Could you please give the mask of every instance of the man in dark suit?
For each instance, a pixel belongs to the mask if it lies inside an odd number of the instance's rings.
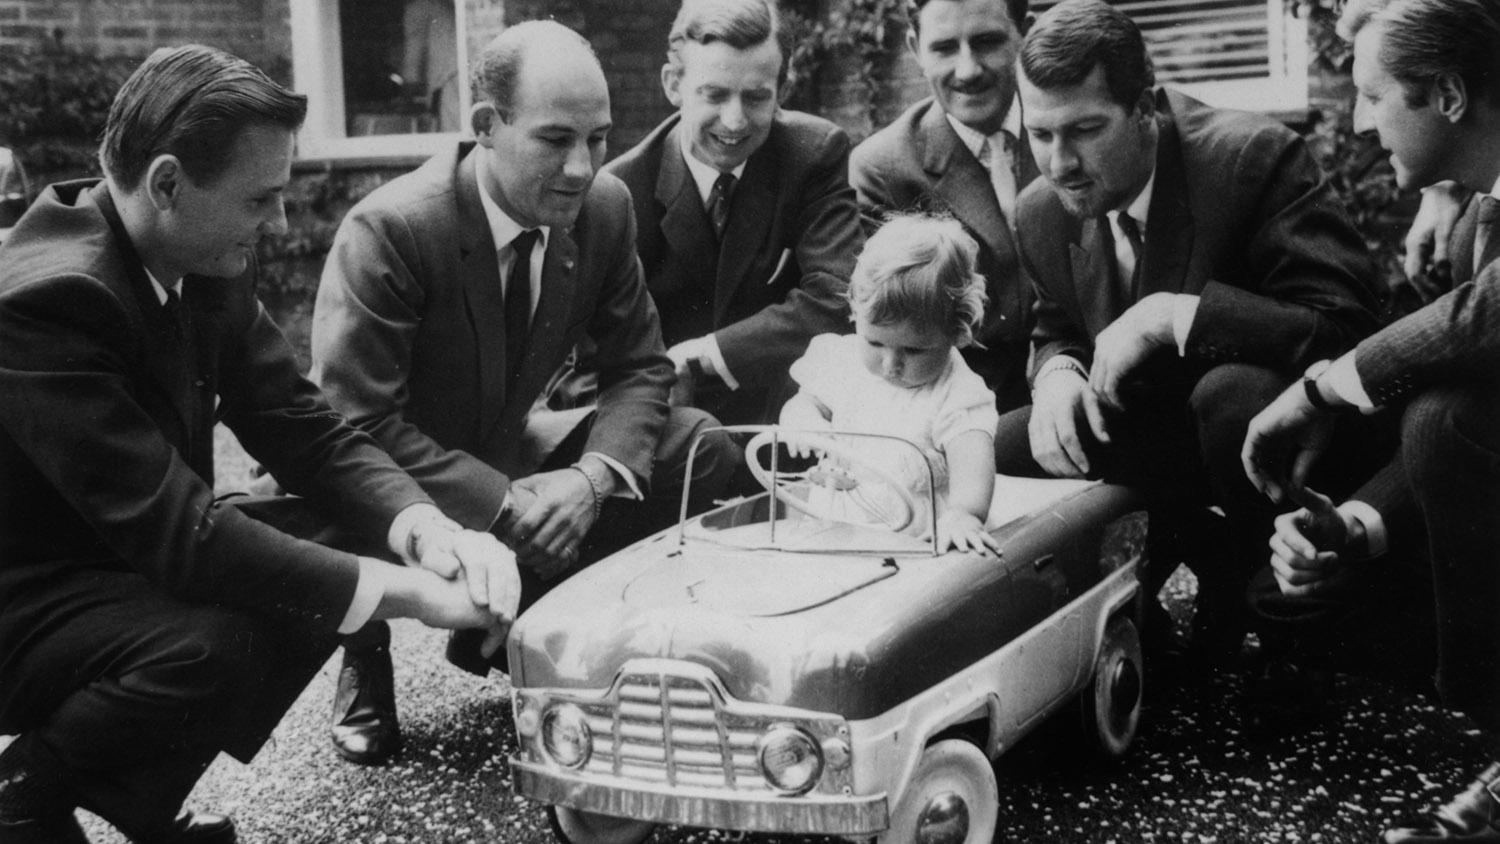
[[[1028,8],[1028,0],[908,0],[908,42],[932,90],[932,95],[907,109],[900,117],[856,147],[850,159],[850,180],[858,196],[868,234],[890,213],[915,210],[952,214],[979,243],[979,272],[986,278],[988,299],[984,320],[974,335],[977,343],[962,350],[965,359],[995,393],[1001,413],[1030,402],[1026,371],[1030,349],[1032,290],[1020,271],[1014,234],[1018,193],[1038,175],[1028,144],[1021,142],[1021,113],[1015,101],[1015,65]]]
[[[1350,347],[1376,326],[1378,299],[1365,247],[1299,136],[1272,120],[1210,108],[1179,94],[1158,91],[1139,28],[1122,13],[1098,0],[1067,0],[1038,18],[1021,47],[1019,90],[1031,147],[1044,178],[1023,193],[1018,231],[1023,264],[1038,293],[1033,405],[1003,416],[997,434],[997,458],[1004,473],[1102,477],[1142,487],[1158,514],[1189,514],[1217,504],[1226,518],[1211,550],[1225,559],[1193,559],[1200,586],[1193,655],[1214,660],[1234,655],[1244,631],[1244,585],[1262,557],[1274,514],[1243,476],[1237,457],[1245,425],[1309,361]],[[1163,549],[1146,585],[1151,595],[1184,549]]]
[[[1446,841],[1500,842],[1500,699],[1500,455],[1500,231],[1495,231],[1500,180],[1500,8],[1487,0],[1354,0],[1344,10],[1339,32],[1353,41],[1357,130],[1375,129],[1390,152],[1399,186],[1412,189],[1450,178],[1479,194],[1479,208],[1458,227],[1450,249],[1457,287],[1332,361],[1320,361],[1252,421],[1243,447],[1244,468],[1253,481],[1278,502],[1292,499],[1312,506],[1278,519],[1271,566],[1285,599],[1326,607],[1356,601],[1365,593],[1349,584],[1392,573],[1393,563],[1375,560],[1391,541],[1412,533],[1425,538],[1437,624],[1437,686],[1444,703],[1472,717],[1490,742],[1491,763],[1473,785],[1423,819],[1402,823],[1384,834],[1391,844]],[[1310,469],[1334,440],[1339,407],[1399,411],[1401,445],[1396,459],[1339,507],[1306,489]],[[1397,630],[1397,635],[1420,636],[1424,631]]]
[[[202,46],[157,51],[126,82],[111,107],[101,149],[105,180],[53,185],[23,217],[0,252],[0,730],[21,735],[0,754],[0,842],[86,842],[71,812],[80,806],[101,815],[136,842],[233,842],[236,833],[228,817],[178,811],[198,777],[220,751],[248,761],[345,632],[371,619],[408,615],[444,627],[487,626],[498,634],[515,611],[519,588],[513,555],[489,535],[459,530],[369,438],[346,424],[298,372],[293,351],[254,297],[253,247],[261,237],[285,232],[282,197],[306,103],[239,59]],[[299,498],[227,503],[213,496],[213,428],[219,420],[290,489],[334,515],[362,549],[384,548],[423,569],[398,566],[299,539],[260,519],[313,531],[331,525]]]
[[[650,293],[661,315],[663,337],[683,388],[674,397],[710,412],[726,424],[774,422],[790,391],[786,372],[816,334],[849,330],[846,285],[862,243],[857,204],[847,181],[849,140],[833,122],[781,108],[791,45],[773,4],[764,0],[694,0],[683,5],[671,29],[662,79],[667,98],[680,110],[605,168],[629,187],[639,225],[635,241]],[[579,350],[585,372],[595,354]],[[577,373],[564,391],[578,391]]]
[[[521,557],[523,607],[574,564],[676,520],[688,446],[714,419],[696,410],[667,408],[673,373],[633,249],[635,230],[629,195],[616,178],[597,174],[611,122],[607,89],[599,63],[585,39],[554,22],[529,22],[511,27],[483,50],[474,65],[471,125],[478,142],[464,142],[375,191],[350,211],[339,229],[318,291],[312,335],[313,375],[336,408],[373,435],[437,502],[466,527],[497,532]],[[369,765],[387,759],[399,742],[384,624],[347,640],[335,710],[334,745],[346,758]],[[589,411],[560,418],[532,406],[571,348],[585,338],[598,349],[599,402]],[[733,467],[733,452],[716,437],[695,463],[694,506],[712,501]],[[480,674],[489,669],[459,637],[449,657]]]

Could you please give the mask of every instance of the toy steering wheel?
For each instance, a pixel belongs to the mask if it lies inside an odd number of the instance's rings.
[[[773,443],[774,431],[764,431],[752,437],[745,450],[748,467],[756,480],[778,500],[810,517],[818,519],[830,518],[827,514],[819,512],[816,506],[790,492],[791,482],[801,481],[827,487],[836,491],[854,493],[863,482],[853,474],[824,472],[822,478],[816,476],[822,469],[815,469],[807,473],[777,473],[775,478],[759,458],[760,451]],[[863,497],[850,494],[848,499],[874,518],[896,532],[904,530],[912,523],[920,506],[909,488],[863,455],[834,439],[810,433],[800,432],[795,437],[806,446],[842,460],[850,466],[861,470],[895,492],[901,510],[895,514],[887,513],[871,506]]]

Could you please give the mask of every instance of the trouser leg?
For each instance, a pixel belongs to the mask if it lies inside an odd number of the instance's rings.
[[[1500,731],[1500,398],[1494,389],[1434,389],[1412,401],[1403,416],[1402,450],[1407,477],[1426,528],[1438,625],[1438,689],[1446,704],[1462,711],[1491,732]]]

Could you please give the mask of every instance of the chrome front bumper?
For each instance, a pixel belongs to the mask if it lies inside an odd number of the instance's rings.
[[[658,787],[633,780],[601,781],[599,777],[582,778],[514,757],[510,758],[515,792],[536,800],[600,814],[670,824],[745,831],[856,836],[870,836],[884,831],[889,825],[886,795],[844,796],[813,794],[795,797],[666,786]]]

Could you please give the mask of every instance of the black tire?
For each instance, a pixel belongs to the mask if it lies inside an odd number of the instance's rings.
[[[1143,666],[1140,634],[1134,620],[1127,615],[1121,614],[1111,619],[1106,626],[1091,681],[1081,692],[1078,700],[1085,744],[1089,751],[1106,759],[1116,759],[1127,753],[1139,730],[1143,696]]]
[[[593,813],[561,806],[549,805],[546,810],[550,827],[555,837],[564,844],[640,844],[650,838],[656,827],[654,823]]]

